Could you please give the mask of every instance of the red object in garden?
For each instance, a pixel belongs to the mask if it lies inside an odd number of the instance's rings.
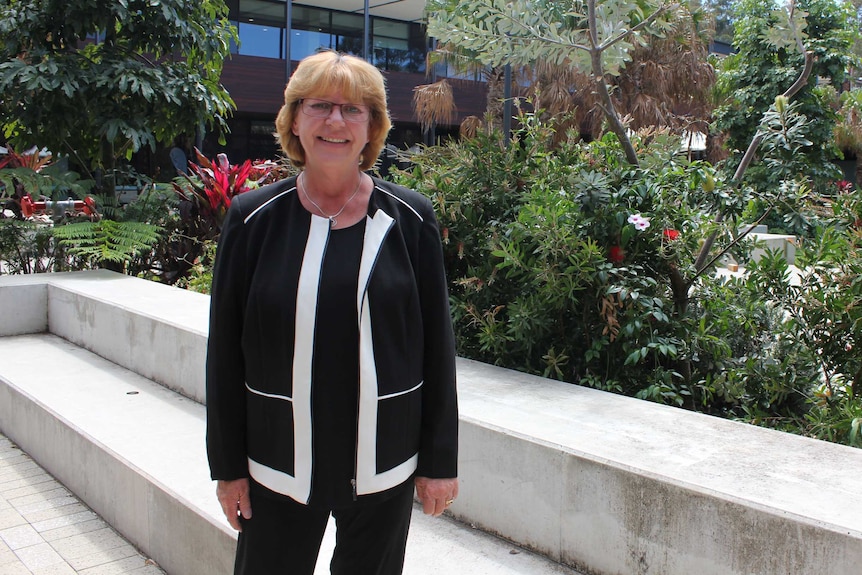
[[[623,261],[625,257],[625,252],[620,246],[616,245],[610,247],[608,256],[611,261],[615,263],[619,263]]]
[[[87,197],[83,200],[75,200],[71,198],[59,201],[34,201],[29,194],[25,194],[20,201],[22,215],[26,218],[30,217],[37,213],[42,214],[51,211],[55,214],[62,213],[84,214],[89,216],[96,213],[96,209],[95,200],[91,197]]]
[[[666,229],[664,230],[663,231],[663,236],[668,240],[672,241],[678,239],[679,235],[678,231],[674,229]]]

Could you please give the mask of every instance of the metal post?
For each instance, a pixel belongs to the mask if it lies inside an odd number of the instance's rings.
[[[426,145],[431,146],[435,145],[436,141],[436,122],[433,122],[429,128],[428,133],[426,136]],[[431,75],[431,82],[432,84],[437,82],[437,63],[432,64]],[[430,48],[432,52],[437,50],[437,40],[435,36],[430,39]]]
[[[511,92],[512,76],[511,64],[506,64],[504,70],[504,93],[503,116],[503,128],[505,145],[508,147],[510,139],[512,111],[512,96]]]
[[[369,0],[364,0],[364,26],[363,49],[363,58],[370,63],[370,45],[369,47],[370,39],[370,25],[369,4]]]
[[[286,76],[285,83],[289,80],[292,73],[291,46],[292,22],[292,0],[285,0],[285,43]]]

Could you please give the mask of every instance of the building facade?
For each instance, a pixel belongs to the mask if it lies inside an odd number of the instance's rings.
[[[331,49],[363,57],[381,70],[386,78],[393,126],[388,143],[396,148],[403,149],[428,140],[429,135],[423,133],[414,115],[412,104],[413,88],[447,76],[445,66],[437,65],[433,71],[426,68],[429,43],[423,23],[425,0],[319,0],[306,4],[282,0],[228,0],[231,21],[238,29],[239,43],[231,47],[232,57],[226,61],[222,73],[222,82],[238,107],[229,122],[231,130],[224,147],[208,138],[204,143],[205,154],[224,150],[233,162],[274,157],[279,152],[273,136],[275,117],[283,102],[283,90],[291,71],[301,59],[321,49]],[[454,133],[464,116],[484,114],[486,92],[484,83],[462,79],[452,83],[457,109],[451,125],[439,125],[434,134],[439,137]]]

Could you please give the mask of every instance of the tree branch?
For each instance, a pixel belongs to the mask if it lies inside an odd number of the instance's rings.
[[[653,23],[660,16],[664,13],[679,8],[679,4],[660,6],[657,10],[646,19],[629,30],[626,30],[597,47],[601,50],[605,50],[614,44],[637,32]]]
[[[782,95],[788,99],[792,98],[807,82],[813,69],[814,61],[814,55],[812,51],[806,51],[804,68],[796,80]],[[756,134],[752,139],[732,179],[735,186],[740,186],[742,177],[750,164],[762,139],[761,134]],[[691,281],[695,279],[706,266],[708,256],[717,236],[717,232],[713,231],[706,239],[698,255],[694,264],[696,275]],[[724,219],[724,213],[719,213],[716,217],[715,223],[720,224]]]
[[[605,117],[608,121],[611,131],[615,133],[622,146],[628,162],[634,166],[639,166],[638,157],[622,123],[617,114],[605,82],[602,60],[602,50],[598,48],[598,31],[596,17],[596,0],[588,0],[588,20],[591,46],[590,53],[593,78],[598,92],[604,106]]]

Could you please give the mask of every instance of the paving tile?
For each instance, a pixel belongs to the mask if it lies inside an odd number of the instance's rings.
[[[64,487],[59,487],[54,489],[42,492],[19,496],[12,498],[8,498],[11,504],[20,509],[30,504],[48,501],[62,497],[69,497],[73,495]]]
[[[44,542],[19,549],[15,552],[18,557],[26,567],[33,571],[37,569],[59,564],[66,564],[65,560],[56,552],[50,544]]]
[[[46,473],[39,465],[31,460],[27,460],[14,466],[8,466],[4,464],[0,467],[0,483],[1,483],[15,479],[20,479]]]
[[[5,573],[5,566],[16,562],[20,563],[20,561],[15,553],[11,550],[4,544],[4,549],[0,550],[0,573]]]
[[[133,571],[128,572],[129,575],[165,575],[164,571],[156,565],[152,564]]]
[[[67,559],[68,563],[79,572],[88,568],[106,564],[140,554],[133,546],[127,544],[122,546],[102,551],[95,552],[87,555],[70,559]]]
[[[16,510],[12,508],[0,510],[0,531],[13,527],[19,526],[27,523],[26,519]]]
[[[51,509],[58,509],[68,505],[76,504],[80,506],[80,502],[74,496],[68,494],[48,499],[44,499],[27,504],[19,505],[17,498],[11,502],[17,511],[23,515],[28,517],[34,513]],[[51,492],[52,493],[60,490],[56,490]]]
[[[139,573],[139,575],[143,575],[145,569],[149,569],[151,573],[163,573],[160,569],[151,562],[148,565],[148,560],[140,554],[78,571],[79,575],[110,575],[130,573]]]
[[[51,476],[44,471],[37,475],[6,482],[0,485],[0,495],[8,499],[14,498],[19,496],[51,490],[62,485]]]
[[[14,466],[21,463],[26,463],[32,460],[27,455],[20,451],[13,451],[8,451],[0,452],[0,461],[5,466]]]
[[[61,528],[87,523],[99,518],[92,510],[86,509],[85,510],[70,514],[38,521],[34,521],[30,523],[37,531],[41,533]]]
[[[88,511],[88,508],[79,502],[74,503],[58,507],[29,512],[20,513],[31,523],[38,523],[42,521],[58,518],[83,512]]]
[[[31,571],[21,562],[16,559],[16,562],[7,564],[2,566],[2,575],[32,575]]]
[[[130,545],[111,528],[107,527],[100,530],[82,534],[71,536],[53,541],[52,545],[66,560],[70,560],[95,553],[108,551],[126,545]]]
[[[33,571],[33,575],[76,575],[76,571],[67,563],[62,563],[40,568]]]
[[[46,529],[40,529],[40,525],[33,525],[35,529],[39,532],[45,541],[51,542],[63,538],[99,530],[108,526],[101,518],[96,517],[70,524],[53,527]],[[92,512],[88,517],[92,517]]]
[[[0,537],[12,551],[16,551],[24,547],[35,545],[44,541],[38,533],[28,524],[18,526],[0,530]]]

